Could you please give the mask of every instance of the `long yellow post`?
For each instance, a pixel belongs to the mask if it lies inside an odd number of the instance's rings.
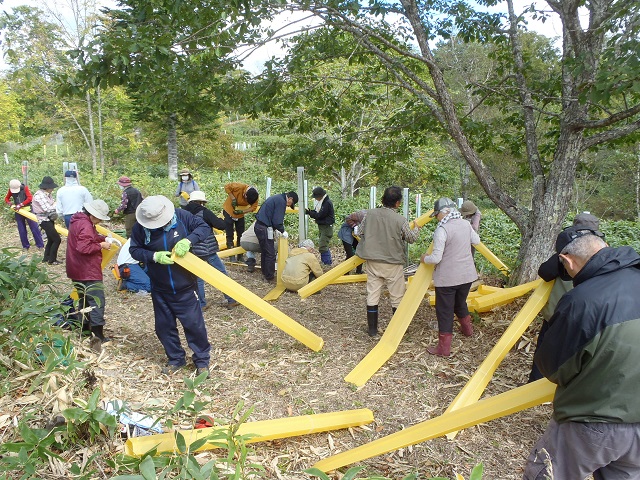
[[[508,391],[493,397],[489,397],[473,404],[426,421],[379,439],[319,461],[314,466],[322,471],[327,472],[351,464],[441,436],[452,431],[460,430],[533,407],[552,400],[556,386],[544,378],[537,381]]]
[[[542,283],[537,287],[488,355],[478,368],[471,378],[458,394],[445,412],[453,411],[476,402],[482,394],[498,366],[516,342],[522,335],[548,300],[554,281]],[[446,436],[450,439],[455,438],[457,432],[453,431]]]
[[[227,258],[232,256],[246,253],[246,250],[241,247],[233,247],[235,248],[228,249],[228,248],[218,252],[218,254],[217,254],[219,258]]]
[[[286,289],[283,283],[282,278],[282,274],[289,251],[287,238],[286,239],[281,236],[278,243],[278,260],[277,279],[277,283],[275,287],[263,298],[266,301],[272,301],[277,300],[280,296]]]
[[[331,284],[343,284],[350,283],[367,282],[367,274],[356,274],[354,275],[344,275],[334,280]]]
[[[257,435],[247,441],[247,444],[316,433],[364,425],[374,421],[373,412],[367,408],[354,410],[308,415],[245,423],[240,425],[237,434],[242,435]],[[155,435],[138,437],[128,439],[125,445],[125,453],[132,456],[140,456],[157,446],[158,453],[177,451],[174,432]],[[218,431],[227,431],[228,426],[215,427],[180,431],[184,438],[187,446]],[[194,451],[210,450],[218,447],[211,444],[206,444]]]
[[[298,292],[301,298],[306,298],[324,288],[348,272],[364,262],[365,261],[356,255],[342,262],[333,268],[300,289]]]
[[[204,261],[189,252],[183,257],[179,257],[173,254],[171,258],[179,265],[195,274],[203,280],[207,282],[217,289],[230,296],[286,333],[315,351],[321,350],[323,345],[323,339],[295,321],[279,310],[234,280],[220,272]]]
[[[505,275],[508,275],[510,271],[508,267],[494,254],[490,251],[488,247],[482,243],[475,245],[475,249],[481,254],[493,265],[500,271]]]
[[[479,312],[485,312],[489,311],[495,307],[506,304],[536,288],[543,282],[541,278],[533,281],[513,287],[501,289],[498,291],[472,299],[469,303],[469,307],[473,310]]]
[[[363,386],[396,351],[426,292],[431,282],[434,266],[420,263],[412,281],[411,281],[403,298],[380,340],[364,359],[343,379],[358,386]]]

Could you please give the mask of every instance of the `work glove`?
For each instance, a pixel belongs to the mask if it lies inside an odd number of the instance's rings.
[[[115,244],[120,247],[122,247],[122,243],[118,240],[110,236],[107,236],[105,239],[106,242],[110,244]]]
[[[237,199],[233,198],[231,201],[231,204],[234,208],[237,207]]]
[[[153,256],[153,260],[157,263],[165,265],[169,265],[174,263],[174,262],[171,258],[171,252],[167,251],[157,251],[159,252],[155,252]]]
[[[235,214],[240,215],[238,214],[242,214],[245,212],[242,210],[238,209],[234,209],[233,212]]]
[[[282,232],[281,236],[286,239],[287,239],[289,235],[288,232],[284,231],[285,232]]]
[[[175,253],[178,257],[182,257],[186,255],[186,253],[190,251],[191,242],[187,239],[186,238],[177,242],[174,248]]]

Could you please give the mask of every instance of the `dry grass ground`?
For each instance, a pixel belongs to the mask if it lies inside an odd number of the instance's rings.
[[[412,322],[397,352],[364,387],[357,389],[342,380],[376,343],[366,333],[365,284],[332,285],[305,300],[293,293],[285,293],[273,305],[323,338],[325,346],[320,353],[313,352],[243,306],[230,311],[219,306],[223,300],[221,293],[208,286],[207,299],[217,304],[206,311],[205,316],[212,349],[212,373],[200,398],[211,401],[210,414],[216,418],[228,418],[239,401],[255,408],[250,421],[369,407],[374,413],[376,422],[365,427],[255,444],[255,460],[266,467],[268,478],[291,479],[307,478],[302,471],[325,457],[363,444],[443,413],[509,324],[524,300],[483,315],[472,339],[454,334],[452,357],[444,359],[429,355],[425,348],[436,341],[435,311],[424,302]],[[173,405],[184,387],[181,373],[170,377],[159,373],[166,357],[154,333],[153,313],[150,297],[116,291],[115,279],[109,274],[105,274],[107,294],[106,331],[113,338],[100,355],[91,353],[86,340],[76,349],[95,376],[105,398],[127,400],[135,411],[143,411],[151,406]],[[418,470],[422,478],[433,476],[455,477],[455,471],[467,477],[475,464],[484,463],[485,479],[520,479],[528,452],[548,422],[551,408],[547,405],[465,430],[452,441],[440,438],[365,461],[367,472],[398,478]],[[498,369],[486,393],[493,395],[523,384],[526,380],[532,355],[523,345],[512,350]],[[229,266],[230,277],[262,297],[272,286],[263,282],[258,269],[253,275],[240,266]],[[48,268],[52,279],[63,292],[70,288],[63,265]],[[388,298],[383,298],[380,306],[381,328],[385,327],[391,315]],[[19,245],[15,225],[5,228],[4,245]],[[536,327],[531,327],[525,336],[532,338]],[[59,258],[64,259],[64,239]],[[182,373],[192,374],[192,367]]]

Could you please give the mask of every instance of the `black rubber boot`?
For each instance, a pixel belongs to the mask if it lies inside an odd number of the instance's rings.
[[[361,264],[357,266],[355,272],[357,274],[362,274],[363,272],[363,264]]]
[[[95,337],[97,337],[103,343],[109,342],[112,340],[109,338],[104,336],[103,329],[103,325],[95,326],[96,325],[92,326],[91,327],[91,331]]]
[[[378,334],[378,305],[373,306],[367,306],[367,312],[368,332],[369,336],[374,337]]]
[[[247,266],[247,270],[249,273],[253,273],[255,270],[256,263],[256,259],[254,258],[247,258],[247,263],[246,261]]]
[[[236,261],[239,262],[244,262],[244,255],[242,254],[238,254],[236,257]]]

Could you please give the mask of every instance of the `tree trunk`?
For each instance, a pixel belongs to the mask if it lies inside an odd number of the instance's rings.
[[[177,136],[177,115],[173,113],[168,116],[168,138],[167,142],[168,156],[168,176],[170,180],[177,180],[178,176],[177,174],[178,170],[178,159]]]
[[[97,157],[95,141],[95,137],[93,121],[93,117],[91,99],[89,90],[86,94],[87,109],[89,125],[89,134],[90,146],[92,161],[92,170],[93,174],[97,174]]]
[[[635,148],[636,160],[637,160],[636,165],[635,185],[636,201],[636,216],[639,221],[640,219],[640,145],[636,144]]]
[[[102,116],[102,112],[101,108],[102,106],[101,95],[101,91],[99,85],[96,90],[97,97],[98,111],[98,125],[99,133],[98,131],[99,147],[99,155],[100,159],[101,175],[104,180],[105,174],[104,154],[103,143],[103,133]]]

